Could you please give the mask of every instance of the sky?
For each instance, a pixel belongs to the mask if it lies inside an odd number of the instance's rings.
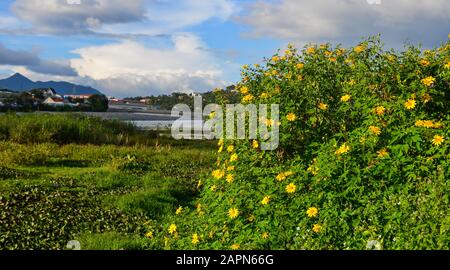
[[[121,97],[169,94],[173,92],[203,92],[233,84],[240,80],[240,67],[245,64],[259,63],[290,43],[300,47],[310,43],[320,43],[329,42],[346,46],[355,46],[363,37],[380,34],[387,48],[401,49],[405,43],[422,44],[426,49],[438,46],[447,39],[450,29],[450,1],[444,0],[206,0],[0,0],[0,78],[19,72],[33,80],[49,80],[66,81],[94,87],[109,96]]]

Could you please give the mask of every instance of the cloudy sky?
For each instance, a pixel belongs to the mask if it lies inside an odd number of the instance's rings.
[[[260,62],[264,56],[269,56],[290,42],[300,46],[312,42],[331,42],[352,46],[365,36],[381,33],[387,47],[401,48],[405,42],[420,43],[425,47],[434,47],[446,40],[450,30],[450,0],[206,0],[0,0],[0,77],[6,77],[18,71],[34,80],[64,80],[95,87],[106,94],[120,97],[169,93],[176,91],[199,92],[225,86],[238,81],[240,68],[243,64]]]

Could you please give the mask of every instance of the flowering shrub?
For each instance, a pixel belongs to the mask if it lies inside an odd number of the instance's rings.
[[[261,139],[249,141],[219,141],[218,159],[209,178],[200,180],[198,186],[202,193],[195,205],[176,212],[167,224],[148,228],[155,248],[180,249],[364,249],[371,246],[387,249],[450,249],[449,189],[450,185],[450,115],[450,41],[436,49],[423,51],[410,45],[404,52],[385,51],[377,38],[370,38],[352,49],[346,49],[328,44],[309,46],[300,52],[292,46],[267,60],[264,65],[244,66],[242,73],[243,79],[237,89],[242,92],[242,103],[280,104],[280,123],[273,123],[268,119],[268,125],[280,124],[280,147],[275,151],[259,151]]]

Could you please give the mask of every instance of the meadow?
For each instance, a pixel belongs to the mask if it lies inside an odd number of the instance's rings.
[[[199,178],[210,166],[214,159],[214,152],[211,143],[203,142],[175,141],[159,134],[139,131],[127,124],[72,114],[52,115],[9,115],[0,116],[1,135],[3,139],[0,144],[0,249],[32,249],[43,250],[54,249],[59,250],[66,249],[67,242],[74,240],[81,242],[81,249],[144,249],[149,245],[146,224],[161,222],[180,205],[189,205],[198,193],[196,185]]]

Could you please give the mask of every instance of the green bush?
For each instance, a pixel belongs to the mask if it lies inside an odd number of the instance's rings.
[[[259,151],[262,138],[254,141],[220,141],[217,166],[210,177],[199,184],[203,193],[194,209],[184,209],[159,228],[150,228],[155,235],[154,248],[221,249],[364,249],[369,248],[400,249],[450,249],[450,215],[448,210],[450,182],[450,115],[450,41],[439,48],[423,51],[410,45],[404,52],[385,51],[377,38],[370,38],[352,49],[334,48],[330,44],[312,45],[299,52],[293,46],[267,60],[265,65],[243,66],[243,80],[239,86],[244,103],[280,104],[281,114],[280,123],[266,121],[268,125],[280,125],[280,147],[275,151]]]

